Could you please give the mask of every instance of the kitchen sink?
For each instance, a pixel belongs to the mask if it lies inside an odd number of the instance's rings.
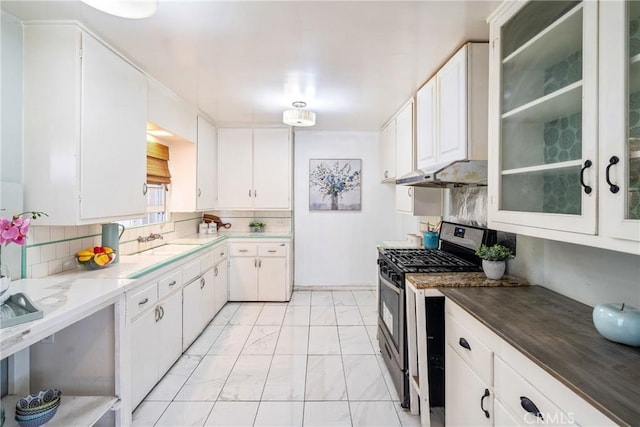
[[[150,256],[148,255],[157,256],[165,256],[178,255],[200,246],[201,245],[173,244],[168,244],[160,246],[138,253],[138,255],[143,256]]]

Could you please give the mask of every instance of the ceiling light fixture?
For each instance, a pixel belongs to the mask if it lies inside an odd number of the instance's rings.
[[[307,110],[303,110],[304,107],[306,107],[306,103],[302,101],[297,101],[292,103],[292,106],[296,108],[283,111],[283,123],[292,126],[307,127],[316,125],[315,124],[316,117],[315,113]]]
[[[84,3],[92,7],[108,14],[124,18],[135,19],[147,18],[155,14],[158,6],[158,0],[80,0]]]

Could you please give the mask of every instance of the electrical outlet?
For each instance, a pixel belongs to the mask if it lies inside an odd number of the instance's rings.
[[[40,343],[45,344],[53,344],[54,342],[54,334],[50,335],[51,336],[46,337],[40,341]]]

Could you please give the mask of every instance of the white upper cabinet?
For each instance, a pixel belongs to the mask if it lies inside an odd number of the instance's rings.
[[[414,131],[413,114],[413,99],[401,109],[395,118],[396,148],[396,164],[395,162],[396,177],[401,177],[411,172],[414,168],[414,140],[413,135]]]
[[[170,149],[170,157],[169,166],[172,177],[170,186],[171,194],[169,205],[169,210],[173,212],[189,212],[210,210],[215,208],[217,185],[217,162],[216,158],[217,152],[217,134],[215,126],[202,116],[197,115],[197,134],[195,144],[185,139],[179,138],[167,138]]]
[[[391,120],[381,131],[380,136],[380,148],[379,152],[380,158],[380,178],[381,182],[395,182],[396,174],[396,168],[395,164],[396,160],[396,133],[395,120]]]
[[[222,209],[277,209],[286,210],[291,208],[291,142],[289,129],[283,128],[249,129],[245,128],[220,128],[218,132],[218,199],[217,208]]]
[[[637,139],[639,90],[638,57],[630,53],[638,43],[637,31],[630,35],[638,25],[638,2],[582,2],[508,1],[489,19],[492,39],[489,121],[489,227],[510,232],[640,254],[640,203],[638,199],[638,179],[640,168]]]
[[[38,223],[42,225],[68,225],[92,223],[142,216],[146,208],[146,81],[142,73],[99,41],[76,25],[25,24],[24,33],[24,122],[25,208],[46,212],[50,216],[41,218]]]
[[[417,140],[416,146],[417,168],[426,172],[433,171],[454,161],[468,159],[485,160],[487,155],[487,115],[488,43],[467,43],[423,86],[418,91],[416,97],[417,101],[416,116],[417,128],[416,132]]]
[[[197,178],[196,201],[196,211],[215,209],[217,185],[217,162],[216,158],[217,152],[217,137],[216,128],[202,116],[198,116],[197,125]]]
[[[193,142],[197,141],[197,111],[193,106],[180,98],[163,86],[155,81],[148,79],[147,108],[147,120],[157,126],[180,138]]]
[[[421,88],[417,91],[416,98],[416,107],[417,111],[416,120],[416,128],[417,146],[416,153],[417,157],[416,161],[418,169],[426,171],[431,167],[437,165],[436,147],[438,135],[437,116],[436,77],[433,77]]]

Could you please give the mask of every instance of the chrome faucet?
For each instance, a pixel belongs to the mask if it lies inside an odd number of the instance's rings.
[[[152,241],[158,239],[163,239],[163,237],[161,234],[155,233],[156,234],[152,233],[149,236],[145,237],[139,236],[137,239],[138,242],[142,243]]]

